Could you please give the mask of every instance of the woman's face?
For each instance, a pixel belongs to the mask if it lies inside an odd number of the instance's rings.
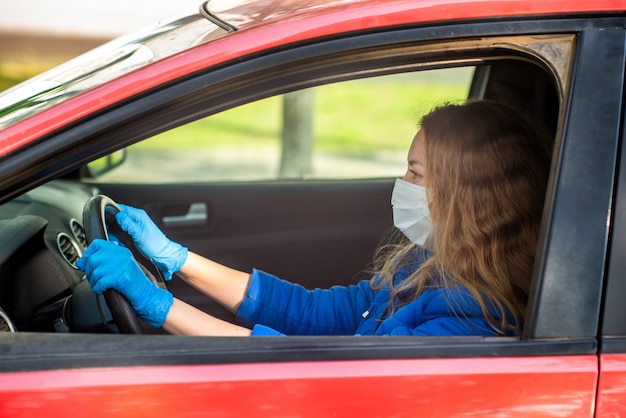
[[[421,186],[425,186],[425,163],[424,159],[425,155],[425,141],[423,131],[419,130],[414,137],[408,153],[408,163],[407,170],[403,178],[406,181]]]

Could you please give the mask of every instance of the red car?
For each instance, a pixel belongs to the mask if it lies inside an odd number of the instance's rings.
[[[0,95],[0,417],[112,416],[310,416],[314,417],[517,416],[626,416],[626,274],[626,165],[623,143],[626,46],[626,0],[393,0],[282,0],[232,1],[210,0],[189,16],[179,16],[116,40]],[[87,205],[97,195],[146,209],[169,237],[206,256],[245,271],[257,267],[314,288],[353,283],[363,276],[379,239],[392,225],[389,199],[395,178],[404,172],[406,150],[420,114],[439,102],[485,97],[506,101],[539,119],[555,134],[553,166],[523,337],[287,337],[213,338],[146,334],[133,327],[129,336],[121,325],[131,320],[112,311],[109,300],[94,295],[75,262],[87,245],[86,232],[107,220]],[[167,284],[176,296],[219,317],[235,320],[177,278]]]

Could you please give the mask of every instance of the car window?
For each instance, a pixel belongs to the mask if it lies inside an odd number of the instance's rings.
[[[271,97],[236,107],[165,132],[129,147],[123,153],[96,160],[88,165],[93,181],[112,183],[160,183],[245,181],[291,179],[344,179],[394,177],[403,174],[406,161],[406,151],[416,131],[420,117],[435,106],[467,99],[474,70],[473,66],[397,74],[333,83]]]

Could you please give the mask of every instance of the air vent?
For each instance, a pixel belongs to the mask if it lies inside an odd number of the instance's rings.
[[[83,248],[87,248],[87,243],[85,231],[83,226],[76,220],[71,218],[70,225],[73,234],[78,242]]]
[[[78,245],[74,242],[70,236],[64,233],[60,233],[57,237],[57,244],[63,258],[70,264],[76,268],[76,262],[81,256],[81,252],[79,249]]]

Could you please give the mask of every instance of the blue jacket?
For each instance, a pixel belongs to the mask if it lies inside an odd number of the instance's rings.
[[[237,312],[238,319],[252,328],[252,335],[258,336],[283,335],[360,335],[427,336],[454,336],[473,335],[492,336],[496,334],[486,320],[478,303],[467,289],[461,286],[426,290],[415,300],[398,309],[390,315],[385,312],[390,299],[390,288],[372,290],[369,279],[350,286],[335,286],[328,289],[309,290],[299,285],[288,282],[258,270],[253,270],[247,293]],[[404,280],[410,272],[399,270],[395,277],[396,281]]]

